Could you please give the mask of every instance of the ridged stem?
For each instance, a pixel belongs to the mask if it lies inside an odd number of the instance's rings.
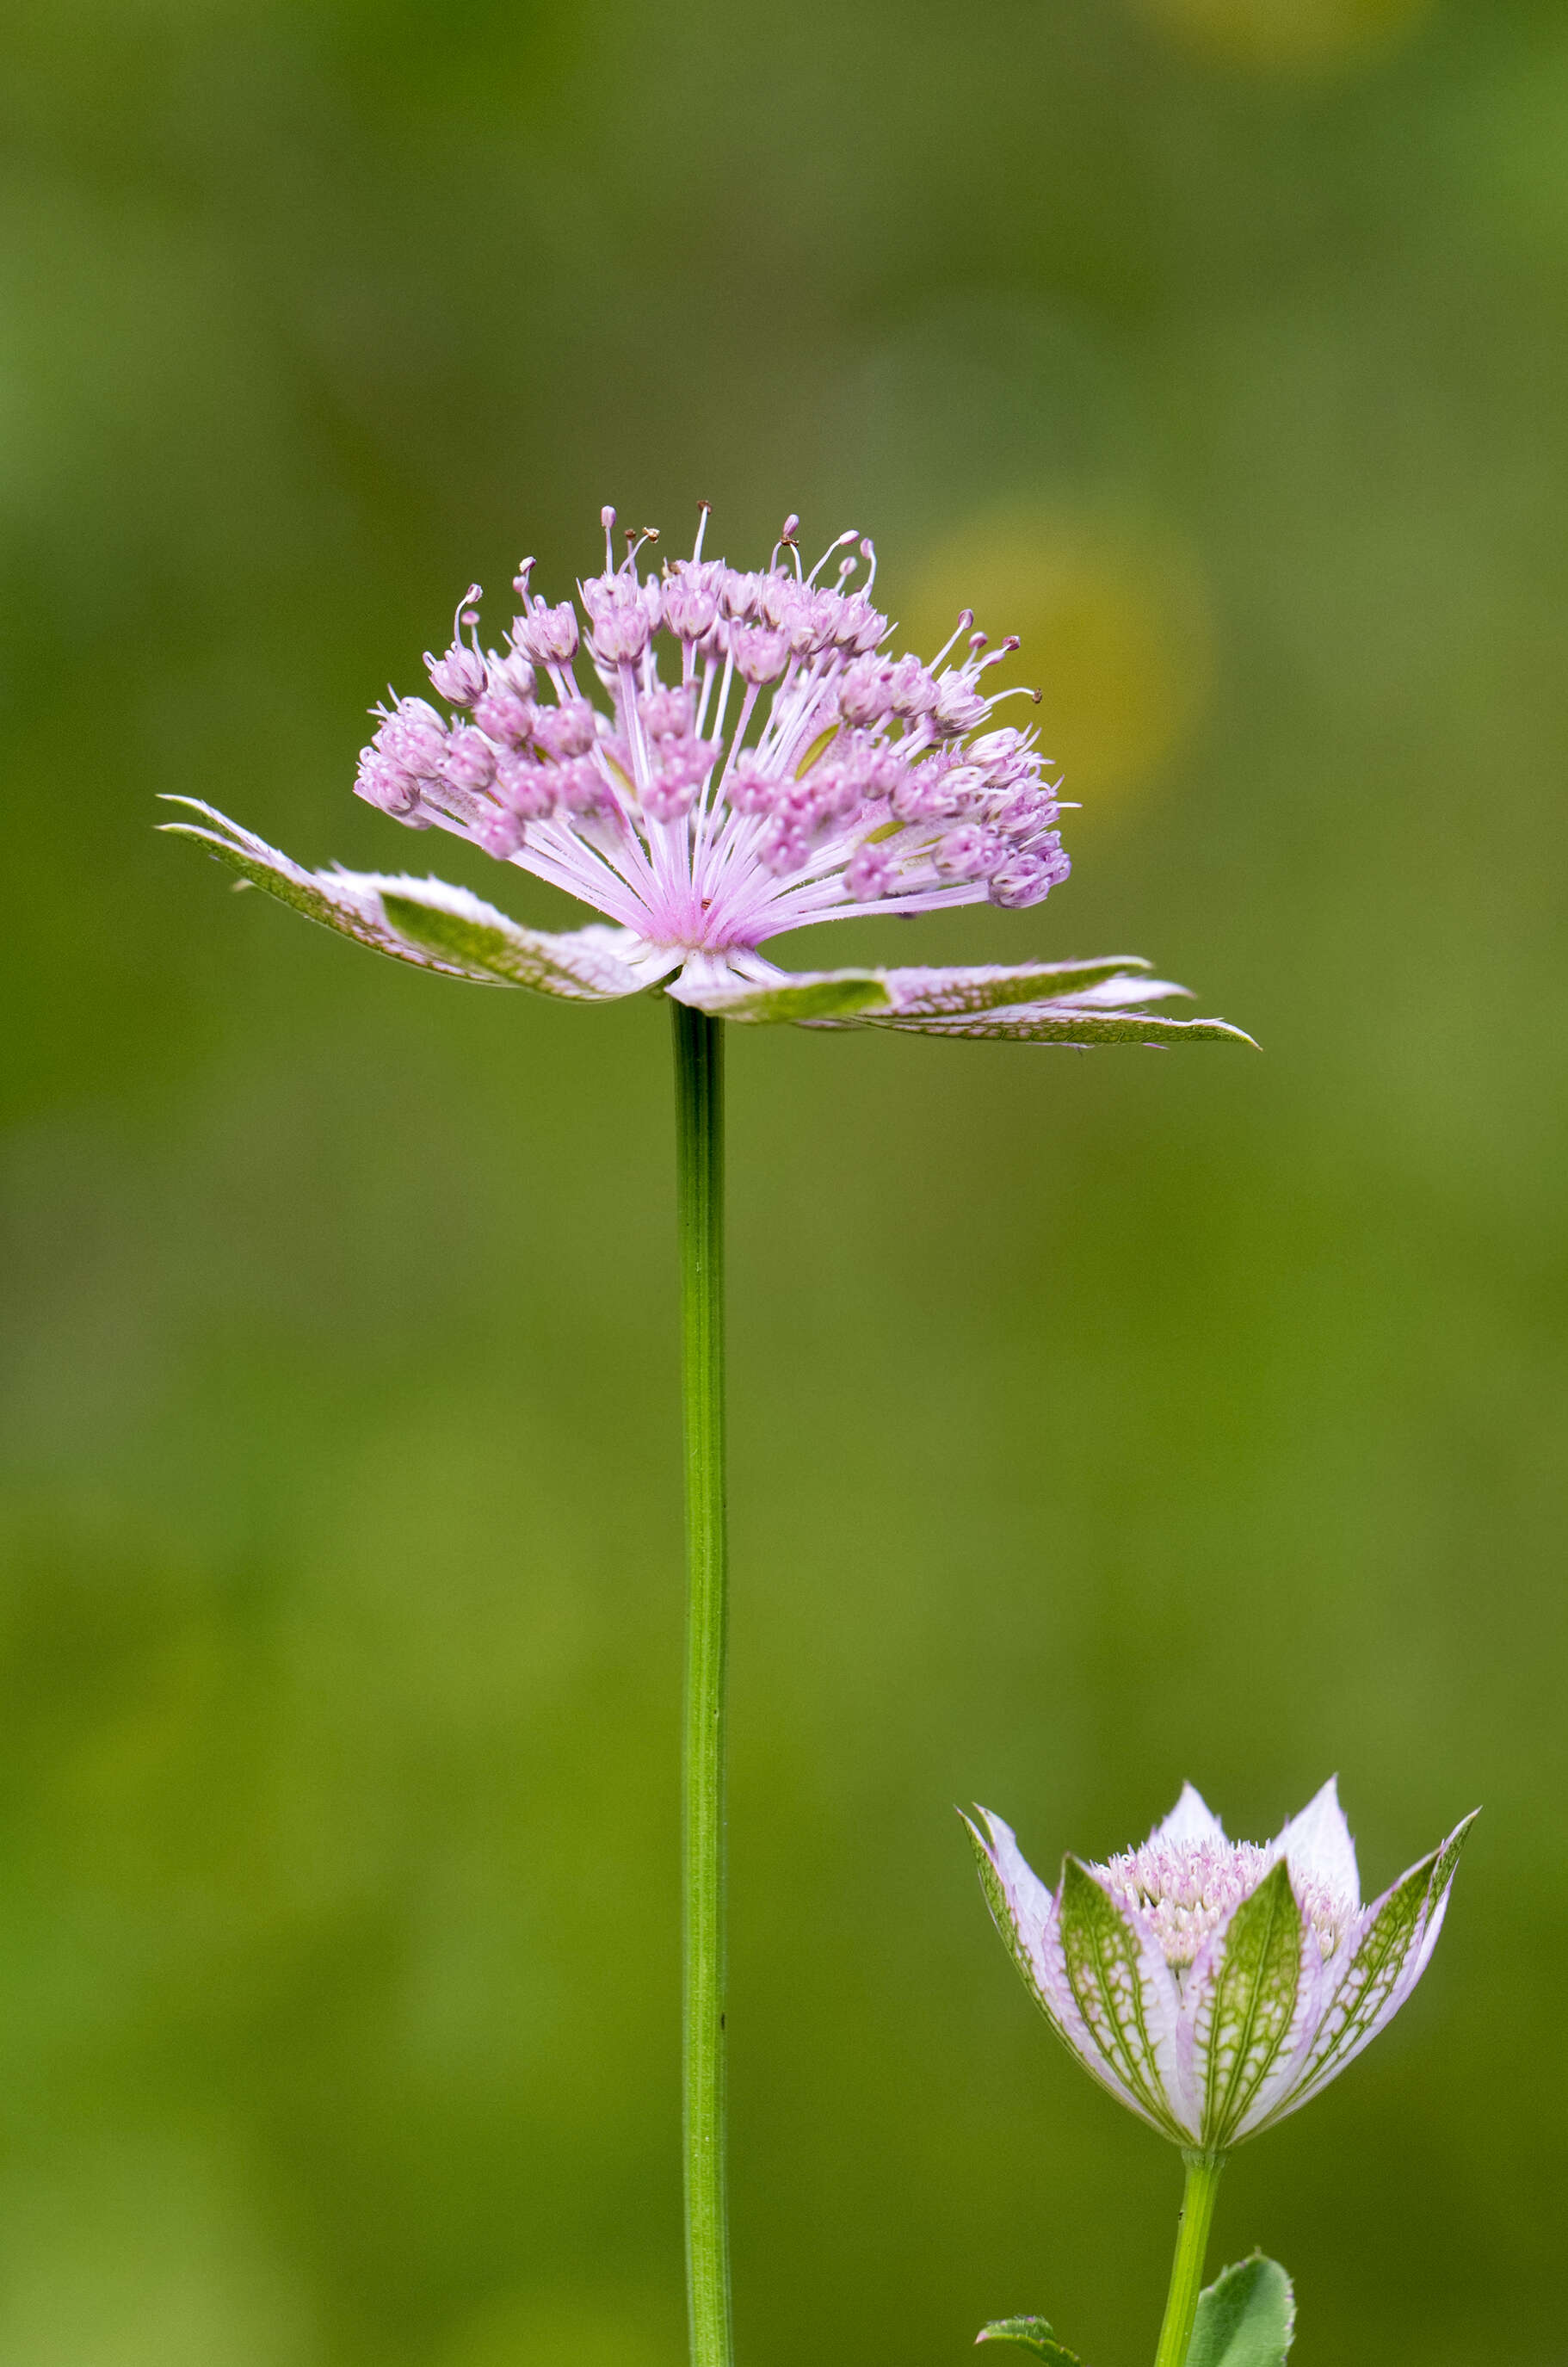
[[[1220,2180],[1226,2156],[1184,2153],[1185,2182],[1168,2295],[1154,2367],[1184,2367],[1202,2284],[1203,2265]]]
[[[733,2355],[727,2193],[726,2066],[726,1683],[728,1607],[724,1377],[724,1200],[723,1023],[672,1001],[677,1100],[678,1219],[681,1269],[687,1590],[682,1783],[682,2111],[687,2291],[692,2367],[730,2367]]]

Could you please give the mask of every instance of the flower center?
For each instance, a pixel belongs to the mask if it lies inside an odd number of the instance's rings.
[[[1168,1965],[1179,1973],[1191,1964],[1207,1937],[1240,1900],[1258,1886],[1274,1862],[1273,1852],[1258,1844],[1213,1840],[1177,1842],[1155,1840],[1112,1858],[1103,1869],[1120,1903],[1141,1911],[1152,1926]],[[1342,1939],[1353,1914],[1353,1903],[1337,1896],[1321,1878],[1292,1869],[1292,1887],[1315,1932],[1324,1957],[1331,1955]]]

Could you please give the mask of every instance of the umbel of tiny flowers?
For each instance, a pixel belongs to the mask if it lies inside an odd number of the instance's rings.
[[[1059,787],[1033,731],[1000,717],[991,671],[1017,642],[991,649],[968,612],[931,663],[891,652],[889,620],[874,606],[874,550],[852,529],[807,572],[790,517],[764,571],[748,572],[703,556],[705,504],[693,554],[653,573],[639,563],[655,535],[632,533],[617,564],[604,510],[605,567],[579,583],[579,605],[547,603],[524,561],[503,649],[480,647],[478,585],[459,602],[450,647],[425,661],[437,705],[392,694],[359,761],[356,792],[406,828],[443,830],[569,892],[599,917],[567,933],[527,929],[467,889],[429,878],[306,869],[206,803],[176,798],[198,818],[167,824],[287,904],[365,946],[444,976],[592,1003],[649,991],[670,998],[675,1047],[687,1535],[687,1645],[682,1786],[683,2137],[689,2308],[694,2367],[727,2367],[732,2354],[726,2192],[725,1807],[727,1601],[723,1288],[723,1022],[875,1028],[1049,1044],[1251,1040],[1220,1019],[1175,1019],[1147,1007],[1185,993],[1134,957],[962,967],[784,971],[761,948],[786,931],[874,913],[908,915],[985,901],[1006,909],[1037,905],[1067,877]]]
[[[1355,1849],[1332,1778],[1270,1843],[1233,1842],[1190,1783],[1144,1844],[1096,1864],[1067,1855],[1055,1893],[1032,1871],[1006,1822],[982,1808],[968,1824],[991,1913],[1028,1990],[1058,2036],[1101,2086],[1183,2150],[1189,2171],[1182,2230],[1156,2367],[1181,2367],[1191,2329],[1217,2177],[1229,2149],[1297,2109],[1334,2078],[1400,2010],[1431,1959],[1472,1815],[1370,1905],[1362,1905]]]
[[[706,505],[693,554],[653,575],[637,563],[654,534],[631,535],[617,566],[605,509],[605,569],[579,584],[581,606],[546,604],[525,561],[514,583],[520,605],[502,650],[480,648],[477,585],[464,595],[449,648],[425,663],[446,714],[423,698],[391,697],[360,760],[356,793],[408,828],[444,830],[568,891],[604,919],[565,934],[525,929],[468,890],[430,878],[304,868],[198,799],[175,798],[201,818],[167,826],[203,844],[243,878],[358,943],[440,974],[588,1002],[654,990],[717,1018],[1075,1044],[1249,1038],[1220,1019],[1179,1020],[1145,1008],[1186,992],[1133,956],[1019,965],[783,971],[760,950],[783,932],[870,913],[911,914],[982,902],[1012,909],[1039,904],[1071,869],[1057,827],[1064,808],[1033,730],[1001,719],[989,676],[1017,640],[992,649],[965,610],[950,642],[930,663],[889,651],[892,626],[873,605],[874,547],[851,529],[806,573],[790,517],[767,570],[750,573],[702,556]]]

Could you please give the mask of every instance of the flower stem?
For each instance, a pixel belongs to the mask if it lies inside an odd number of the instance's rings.
[[[687,2286],[692,2367],[731,2367],[732,2343],[727,2190],[726,2071],[726,1673],[728,1617],[724,1393],[724,1243],[723,1022],[672,1001],[677,1098],[678,1219],[681,1263],[687,1587],[682,1795],[682,2111]]]
[[[1154,2367],[1184,2367],[1201,2293],[1205,2253],[1225,2155],[1184,2154],[1185,2183],[1169,2290]]]

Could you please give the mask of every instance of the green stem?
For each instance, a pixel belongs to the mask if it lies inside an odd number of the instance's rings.
[[[1201,2288],[1204,2259],[1224,2156],[1184,2153],[1185,2183],[1168,2295],[1154,2367],[1184,2367]]]
[[[723,1023],[672,1001],[677,1094],[678,1219],[681,1265],[687,1581],[687,1634],[682,1772],[682,2112],[688,2309],[692,2367],[731,2367],[732,2343],[727,2194],[726,2068],[726,1748],[727,1566],[724,1397],[724,1263]]]

